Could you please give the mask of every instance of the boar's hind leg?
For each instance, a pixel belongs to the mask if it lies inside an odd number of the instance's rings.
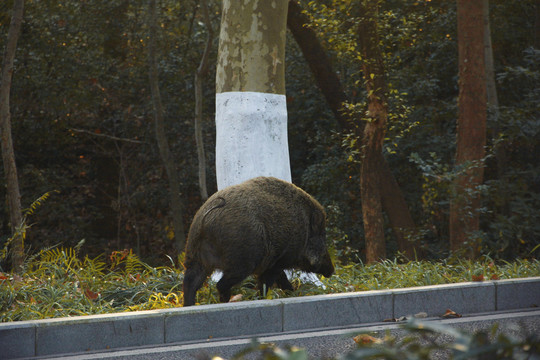
[[[208,275],[204,270],[201,265],[197,263],[194,263],[186,269],[184,276],[183,288],[184,298],[184,302],[183,306],[190,306],[195,304],[196,292],[202,285]]]
[[[224,271],[222,278],[218,281],[217,285],[218,293],[219,291],[220,302],[229,302],[231,295],[231,287],[239,283],[246,278],[250,274],[240,273],[233,273]]]
[[[284,290],[294,290],[285,273],[282,269],[272,268],[262,273],[259,277],[259,288],[260,292],[264,295],[264,287],[265,285],[267,290],[276,283],[278,287]]]

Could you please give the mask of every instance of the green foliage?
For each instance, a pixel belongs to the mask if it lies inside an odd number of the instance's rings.
[[[130,250],[116,251],[107,256],[90,257],[80,255],[83,242],[76,248],[57,247],[41,251],[27,260],[22,273],[17,275],[0,273],[0,318],[1,322],[130,311],[169,308],[181,306],[183,299],[181,288],[183,280],[183,271],[172,266],[154,268],[142,261]],[[294,291],[290,292],[272,288],[262,295],[258,291],[255,279],[251,277],[233,291],[236,295],[236,300],[276,299],[285,297],[409,287],[463,282],[540,276],[540,260],[520,260],[512,262],[498,262],[486,257],[481,261],[475,262],[456,259],[442,262],[415,262],[403,263],[388,260],[372,265],[336,263],[336,274],[330,278],[321,278],[324,287],[302,282],[298,276],[292,279]],[[197,294],[197,303],[202,304],[219,303],[215,282],[208,280]]]
[[[252,359],[256,354],[257,359],[272,360],[305,360],[309,359],[307,350],[292,346],[288,346],[284,349],[281,348],[271,343],[260,343],[257,339],[253,339],[248,347],[240,351],[232,357],[232,360]],[[222,358],[215,357],[211,360],[217,360]]]
[[[24,249],[24,243],[26,239],[28,229],[32,226],[28,224],[28,217],[35,214],[36,210],[50,197],[52,193],[58,193],[58,191],[49,191],[44,194],[37,199],[31,204],[29,208],[24,210],[22,221],[16,228],[12,236],[5,241],[3,247],[0,251],[0,270],[2,270],[2,265],[6,260],[10,251],[11,244],[18,238],[22,243]]]
[[[38,250],[60,243],[73,248],[80,239],[87,239],[85,250],[90,256],[129,247],[151,264],[163,264],[165,254],[177,256],[171,240],[174,231],[168,207],[167,182],[154,138],[146,56],[147,30],[147,2],[30,0],[25,3],[25,20],[17,51],[11,95],[13,132],[23,205],[55,188],[61,192],[47,201],[47,210],[31,215],[36,226],[21,228],[27,247]],[[401,187],[418,228],[414,239],[424,244],[431,259],[448,256],[448,205],[452,195],[449,181],[454,175],[455,132],[458,87],[455,1],[389,0],[379,2],[378,25],[388,87],[389,115],[384,154]],[[492,0],[489,5],[500,116],[489,118],[489,157],[485,162],[485,185],[477,190],[483,194],[480,231],[470,236],[482,240],[482,252],[500,260],[540,255],[536,247],[540,233],[540,186],[539,143],[540,51],[534,33],[536,4],[533,0]],[[363,259],[363,230],[358,175],[361,162],[357,137],[342,131],[329,110],[292,36],[287,41],[286,75],[289,141],[293,180],[314,195],[328,210],[330,242],[338,259]],[[158,1],[158,57],[160,88],[166,111],[165,120],[172,151],[180,173],[186,228],[201,203],[197,186],[197,165],[193,134],[193,78],[207,37],[197,2]],[[357,42],[358,2],[347,0],[301,1],[302,4],[340,79],[349,100],[348,108],[360,119],[365,118],[366,97]],[[208,160],[208,174],[213,174],[215,131],[213,119],[214,75],[209,74],[204,85],[204,137]],[[11,0],[0,6],[0,49],[5,46]],[[11,234],[5,205],[0,210],[0,248],[5,248]],[[212,24],[217,31],[220,21],[220,1],[209,1]],[[390,230],[387,234],[389,257],[399,256]],[[209,175],[209,192],[215,191],[215,178]],[[217,38],[209,62],[216,62]],[[0,198],[5,198],[5,187],[0,185]],[[5,177],[0,168],[0,183]]]
[[[365,359],[432,359],[435,354],[443,354],[450,359],[477,359],[481,358],[498,359],[527,359],[540,351],[540,340],[535,334],[531,334],[524,340],[518,340],[502,332],[498,333],[498,326],[494,325],[490,332],[478,331],[472,334],[468,333],[445,324],[421,321],[413,318],[401,327],[406,331],[404,337],[399,337],[388,334],[382,339],[370,337],[360,337],[358,343],[358,349],[340,358],[344,360]],[[452,340],[441,341],[441,337],[448,337]]]
[[[0,321],[12,321],[127,311],[159,307],[176,306],[182,302],[174,294],[182,282],[183,276],[180,271],[170,267],[153,268],[144,263],[131,251],[114,252],[107,258],[100,256],[93,258],[79,256],[80,249],[56,247],[52,249],[44,250],[26,262],[24,273],[17,275],[0,274]],[[165,297],[168,302],[156,304],[162,293],[166,293]]]
[[[25,2],[25,19],[17,53],[11,99],[13,129],[23,204],[53,188],[62,192],[48,203],[49,211],[36,214],[35,219],[40,225],[28,231],[27,244],[37,249],[61,242],[71,247],[82,237],[88,240],[86,249],[93,255],[119,248],[130,247],[157,263],[161,254],[175,254],[170,238],[171,222],[168,212],[167,179],[162,169],[152,125],[152,110],[147,76],[146,39],[147,3],[116,0],[105,2],[68,1],[61,3],[47,0]],[[174,153],[183,176],[181,189],[186,205],[186,225],[200,204],[196,182],[196,151],[193,142],[192,114],[195,105],[192,86],[194,72],[200,60],[199,46],[205,42],[205,27],[200,24],[196,4],[164,0],[159,2],[159,55],[160,85],[167,113],[165,120]],[[205,101],[205,140],[209,150],[213,147],[212,101]],[[10,5],[0,6],[0,48],[4,48]],[[219,23],[219,2],[210,3],[215,29]],[[213,98],[213,76],[209,74],[204,97]],[[1,221],[0,234],[9,233],[8,221]],[[0,209],[0,218],[6,218],[6,209],[3,205]],[[5,188],[0,186],[0,198],[5,197]],[[216,187],[211,178],[208,185]],[[8,239],[3,237],[0,241],[2,245]],[[5,179],[1,168],[0,179]]]
[[[407,321],[401,328],[405,334],[398,336],[392,335],[388,332],[381,338],[367,334],[361,334],[353,338],[358,346],[355,350],[333,359],[348,360],[389,359],[402,360],[429,360],[436,356],[451,359],[527,359],[532,358],[540,353],[540,340],[536,334],[530,334],[524,339],[518,339],[499,331],[498,325],[494,325],[489,332],[485,331],[479,331],[472,333],[456,329],[452,326],[440,323],[421,321],[413,318]],[[307,350],[292,346],[281,348],[272,343],[261,343],[257,339],[253,339],[250,345],[236,354],[231,359],[236,360],[256,358],[267,360],[306,360],[310,358]],[[222,358],[214,357],[213,360],[217,360]]]
[[[380,2],[378,22],[385,64],[389,103],[389,119],[384,149],[386,158],[407,199],[408,205],[419,228],[413,240],[422,242],[431,258],[440,258],[448,255],[448,207],[454,194],[450,185],[453,178],[466,169],[455,169],[454,164],[458,85],[457,77],[456,2],[407,0]],[[539,90],[538,84],[539,56],[534,36],[534,5],[532,1],[495,1],[490,1],[490,15],[500,116],[490,118],[488,133],[488,157],[484,162],[467,166],[485,166],[485,183],[473,192],[482,194],[481,231],[469,235],[471,240],[480,241],[481,252],[497,258],[509,258],[539,255],[533,249],[537,242],[539,218],[538,208],[540,168],[533,158],[538,152],[540,128],[538,106]],[[361,120],[366,109],[360,69],[362,59],[358,57],[356,26],[359,15],[354,2],[343,0],[307,1],[306,12],[312,20],[311,28],[316,31],[330,54],[351,101],[347,106]],[[343,245],[336,243],[338,247],[347,248],[351,242],[357,250],[362,250],[361,217],[353,210],[359,208],[357,169],[361,159],[354,145],[360,140],[349,134],[334,134],[333,147],[337,153],[327,152],[324,158],[304,171],[304,183],[309,186],[322,178],[324,183],[340,184],[342,192],[349,195],[347,200],[329,201],[324,203],[339,209],[342,215],[338,226],[347,236]],[[313,193],[324,199],[329,193],[315,185]],[[356,186],[351,188],[342,178],[350,178]],[[392,238],[388,235],[388,245],[392,250]],[[331,200],[340,198],[332,193]],[[350,166],[342,166],[348,159]]]

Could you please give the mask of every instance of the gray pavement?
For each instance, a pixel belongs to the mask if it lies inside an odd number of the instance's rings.
[[[398,337],[405,333],[400,323],[379,323],[355,327],[349,327],[337,329],[322,329],[305,332],[295,332],[277,335],[258,336],[257,340],[261,343],[271,343],[284,349],[290,346],[295,346],[306,350],[311,359],[328,359],[343,355],[351,351],[356,347],[353,337],[358,334],[367,332],[381,336],[388,332],[392,335]],[[85,360],[98,359],[121,360],[129,359],[138,360],[210,359],[215,355],[229,360],[236,354],[250,345],[252,338],[243,338],[233,339],[207,340],[203,342],[131,349],[126,349],[101,353],[57,357],[56,359],[68,360],[77,359]],[[443,323],[470,333],[480,330],[490,332],[494,324],[498,324],[499,331],[519,339],[531,334],[538,334],[540,327],[540,309],[523,311],[487,313],[453,319],[438,319],[430,318],[422,321],[430,322]],[[442,359],[447,358],[447,353],[434,353],[432,359]],[[443,341],[451,341],[451,337],[443,336],[438,338],[438,342]],[[258,358],[259,353],[255,352],[251,358]]]
[[[333,356],[355,346],[350,337],[343,335],[363,329],[399,331],[396,324],[381,323],[386,319],[421,313],[434,322],[449,309],[463,315],[462,319],[442,320],[460,326],[477,328],[498,322],[514,323],[517,319],[535,333],[540,333],[540,277],[532,278],[442,285],[413,288],[325,295],[273,300],[264,300],[149,311],[7,323],[0,324],[0,359],[36,357],[59,357],[77,353],[77,358],[93,358],[188,359],[203,352],[228,358],[255,337],[280,344],[290,343],[307,349],[314,358]]]

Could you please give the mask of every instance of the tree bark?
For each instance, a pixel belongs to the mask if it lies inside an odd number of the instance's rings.
[[[361,16],[357,29],[359,49],[362,57],[362,66],[365,85],[367,91],[368,111],[363,137],[363,153],[360,180],[366,249],[366,259],[369,264],[386,258],[383,215],[382,210],[382,200],[379,190],[382,148],[385,132],[388,112],[386,95],[387,89],[386,82],[384,78],[384,68],[382,56],[379,47],[379,39],[377,27],[378,5],[377,1],[365,1],[359,6]]]
[[[24,0],[14,0],[13,5],[11,21],[8,32],[7,40],[3,58],[0,91],[0,125],[2,156],[7,188],[7,201],[9,208],[11,228],[13,236],[12,249],[12,263],[14,271],[19,271],[24,261],[24,238],[21,234],[17,236],[17,230],[22,224],[22,218],[20,194],[18,180],[12,137],[10,106],[10,93],[14,67],[14,61],[17,43],[21,30],[23,18],[24,6]]]
[[[287,25],[307,62],[318,86],[335,116],[337,121],[341,128],[352,131],[358,136],[362,135],[363,125],[351,119],[350,113],[344,110],[344,105],[348,100],[347,96],[344,91],[339,78],[333,68],[325,50],[320,43],[315,33],[309,26],[309,20],[307,16],[302,13],[302,9],[296,0],[290,0],[288,6]]]
[[[158,71],[156,59],[156,50],[155,46],[157,27],[156,4],[156,0],[150,0],[149,5],[150,27],[150,37],[148,45],[149,79],[153,102],[154,114],[156,137],[161,157],[167,173],[169,183],[171,214],[173,222],[175,242],[175,247],[177,251],[183,251],[185,244],[185,232],[183,222],[183,206],[180,191],[180,183],[166,135],[164,121],[164,111],[160,94],[158,79]]]
[[[289,4],[288,19],[288,27],[299,46],[313,74],[317,84],[334,114],[340,127],[353,133],[362,139],[365,123],[353,118],[349,112],[345,111],[343,105],[348,99],[343,89],[340,81],[315,33],[309,26],[309,18],[302,13],[302,7],[294,0],[290,0]],[[417,258],[423,256],[420,247],[415,245],[408,240],[408,236],[415,232],[416,227],[400,187],[384,157],[380,154],[380,174],[379,191],[382,202],[382,206],[388,217],[398,244],[399,250],[409,259]],[[357,147],[361,150],[362,145],[360,141]]]
[[[257,176],[272,176],[291,182],[287,136],[287,114],[285,92],[285,44],[287,9],[287,0],[264,1],[256,0],[237,1],[233,0],[224,0],[219,41],[218,58],[216,77],[216,174],[218,189],[233,185]]]
[[[484,167],[482,161],[485,155],[487,106],[486,93],[484,46],[483,0],[457,0],[458,32],[459,84],[457,136],[456,166],[463,166],[467,167],[464,172],[455,178],[453,185],[454,194],[450,206],[450,246],[452,251],[465,250],[467,256],[474,257],[478,250],[479,245],[476,238],[471,237],[472,233],[479,230],[479,216],[478,211],[481,199],[478,193],[477,187],[482,184]]]
[[[195,77],[195,97],[196,101],[195,114],[195,136],[198,158],[198,164],[199,186],[202,201],[204,202],[208,199],[208,195],[206,177],[206,161],[202,131],[203,105],[203,78],[207,75],[209,66],[208,61],[214,34],[209,15],[207,0],[201,0],[201,7],[205,24],[207,28],[208,34],[204,52],[199,66],[197,69]]]

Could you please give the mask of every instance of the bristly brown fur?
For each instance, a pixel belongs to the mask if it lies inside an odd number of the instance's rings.
[[[186,249],[184,288],[184,306],[194,305],[196,292],[208,276],[216,269],[223,271],[223,276],[217,285],[221,302],[229,301],[231,287],[240,282],[252,273],[258,276],[260,288],[271,286],[275,283],[282,288],[291,290],[292,286],[287,279],[283,270],[294,268],[310,272],[316,272],[330,277],[334,269],[326,248],[325,223],[325,212],[321,205],[306,192],[292,184],[272,177],[258,177],[220,191],[209,198],[196,214],[190,228]]]

